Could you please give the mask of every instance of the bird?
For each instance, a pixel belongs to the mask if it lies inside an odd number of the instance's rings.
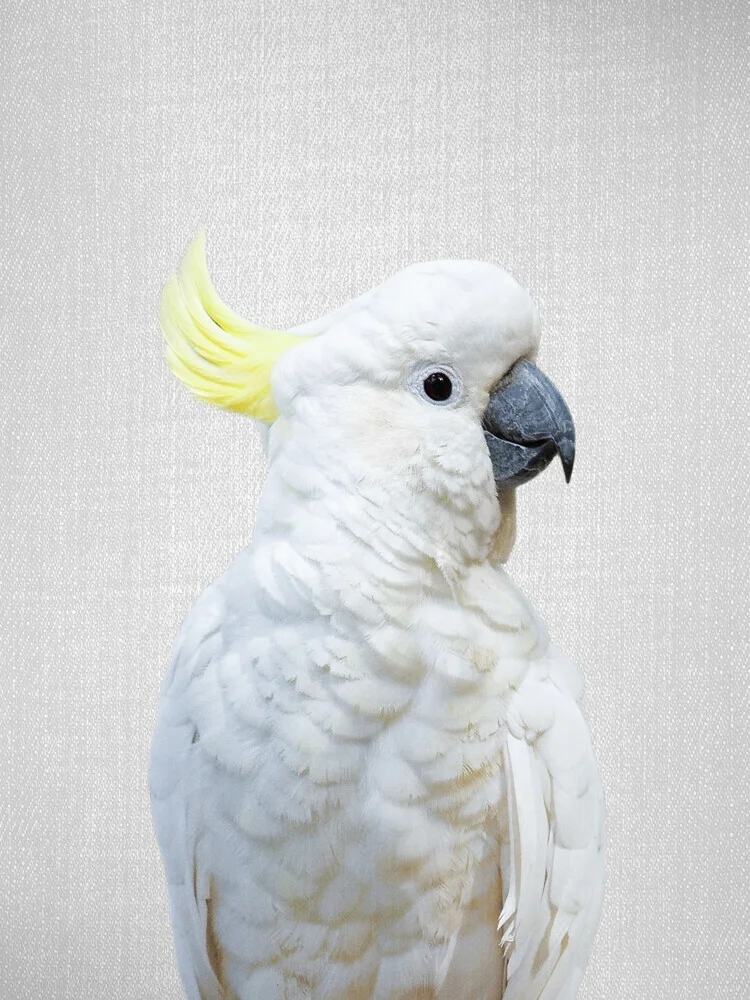
[[[604,882],[604,795],[582,700],[582,673],[551,641],[545,627],[504,567],[516,539],[516,490],[558,458],[569,481],[576,451],[573,419],[560,391],[537,365],[540,315],[529,293],[506,271],[490,262],[460,259],[411,264],[358,297],[319,318],[281,331],[245,320],[222,301],[209,276],[202,229],[164,288],[159,311],[166,363],[196,398],[250,417],[262,434],[268,469],[251,539],[195,601],[183,621],[161,691],[148,773],[153,822],[164,865],[177,966],[189,1000],[572,1000],[582,979],[600,917]]]

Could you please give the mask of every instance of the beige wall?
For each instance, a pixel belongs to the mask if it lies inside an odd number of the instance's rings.
[[[145,768],[158,691],[173,638],[189,602],[248,538],[264,472],[250,423],[192,402],[162,366],[156,314],[159,288],[200,222],[207,224],[211,266],[223,295],[253,318],[281,326],[313,317],[412,261],[449,256],[487,258],[510,267],[540,303],[545,329],[540,361],[570,401],[578,427],[577,471],[567,489],[557,468],[522,490],[519,540],[511,567],[558,641],[586,670],[588,705],[608,793],[610,856],[605,913],[582,998],[744,998],[748,963],[748,333],[748,19],[746,3],[551,2],[336,2],[43,4],[37,0],[3,12],[0,276],[2,289],[3,599],[0,603],[0,995],[9,998],[164,1000],[178,997],[161,870],[148,812]]]

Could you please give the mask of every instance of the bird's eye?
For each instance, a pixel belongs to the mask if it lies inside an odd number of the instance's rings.
[[[423,384],[424,391],[428,398],[436,402],[444,402],[450,399],[453,392],[453,385],[451,379],[445,372],[439,371],[434,371],[425,377]]]

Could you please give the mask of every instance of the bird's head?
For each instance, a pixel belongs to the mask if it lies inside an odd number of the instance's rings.
[[[474,509],[493,510],[496,554],[505,559],[512,545],[515,525],[514,489],[541,472],[558,453],[568,480],[574,459],[574,430],[571,415],[559,391],[534,364],[539,337],[538,313],[528,293],[506,272],[488,263],[464,260],[439,261],[408,266],[371,291],[325,317],[289,331],[269,330],[244,321],[223,304],[208,278],[202,233],[187,252],[180,274],[171,278],[162,299],[161,321],[165,339],[165,358],[177,375],[199,397],[273,425],[271,458],[293,439],[323,456],[332,475],[344,465],[358,482],[374,481],[392,495],[425,496],[464,515]]]

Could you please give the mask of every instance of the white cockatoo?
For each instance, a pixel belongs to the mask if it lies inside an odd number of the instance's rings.
[[[149,767],[154,824],[164,860],[178,965],[188,1000],[559,1000],[575,996],[599,918],[603,880],[603,796],[581,699],[578,668],[551,646],[543,626],[502,567],[514,539],[516,489],[559,454],[568,479],[574,458],[573,423],[560,393],[534,364],[540,329],[533,301],[508,273],[488,263],[455,259],[412,265],[326,317],[282,333],[246,322],[223,304],[208,278],[202,234],[166,287],[161,314],[168,364],[200,398],[253,416],[267,429],[268,475],[252,540],[187,613],[163,689]]]

